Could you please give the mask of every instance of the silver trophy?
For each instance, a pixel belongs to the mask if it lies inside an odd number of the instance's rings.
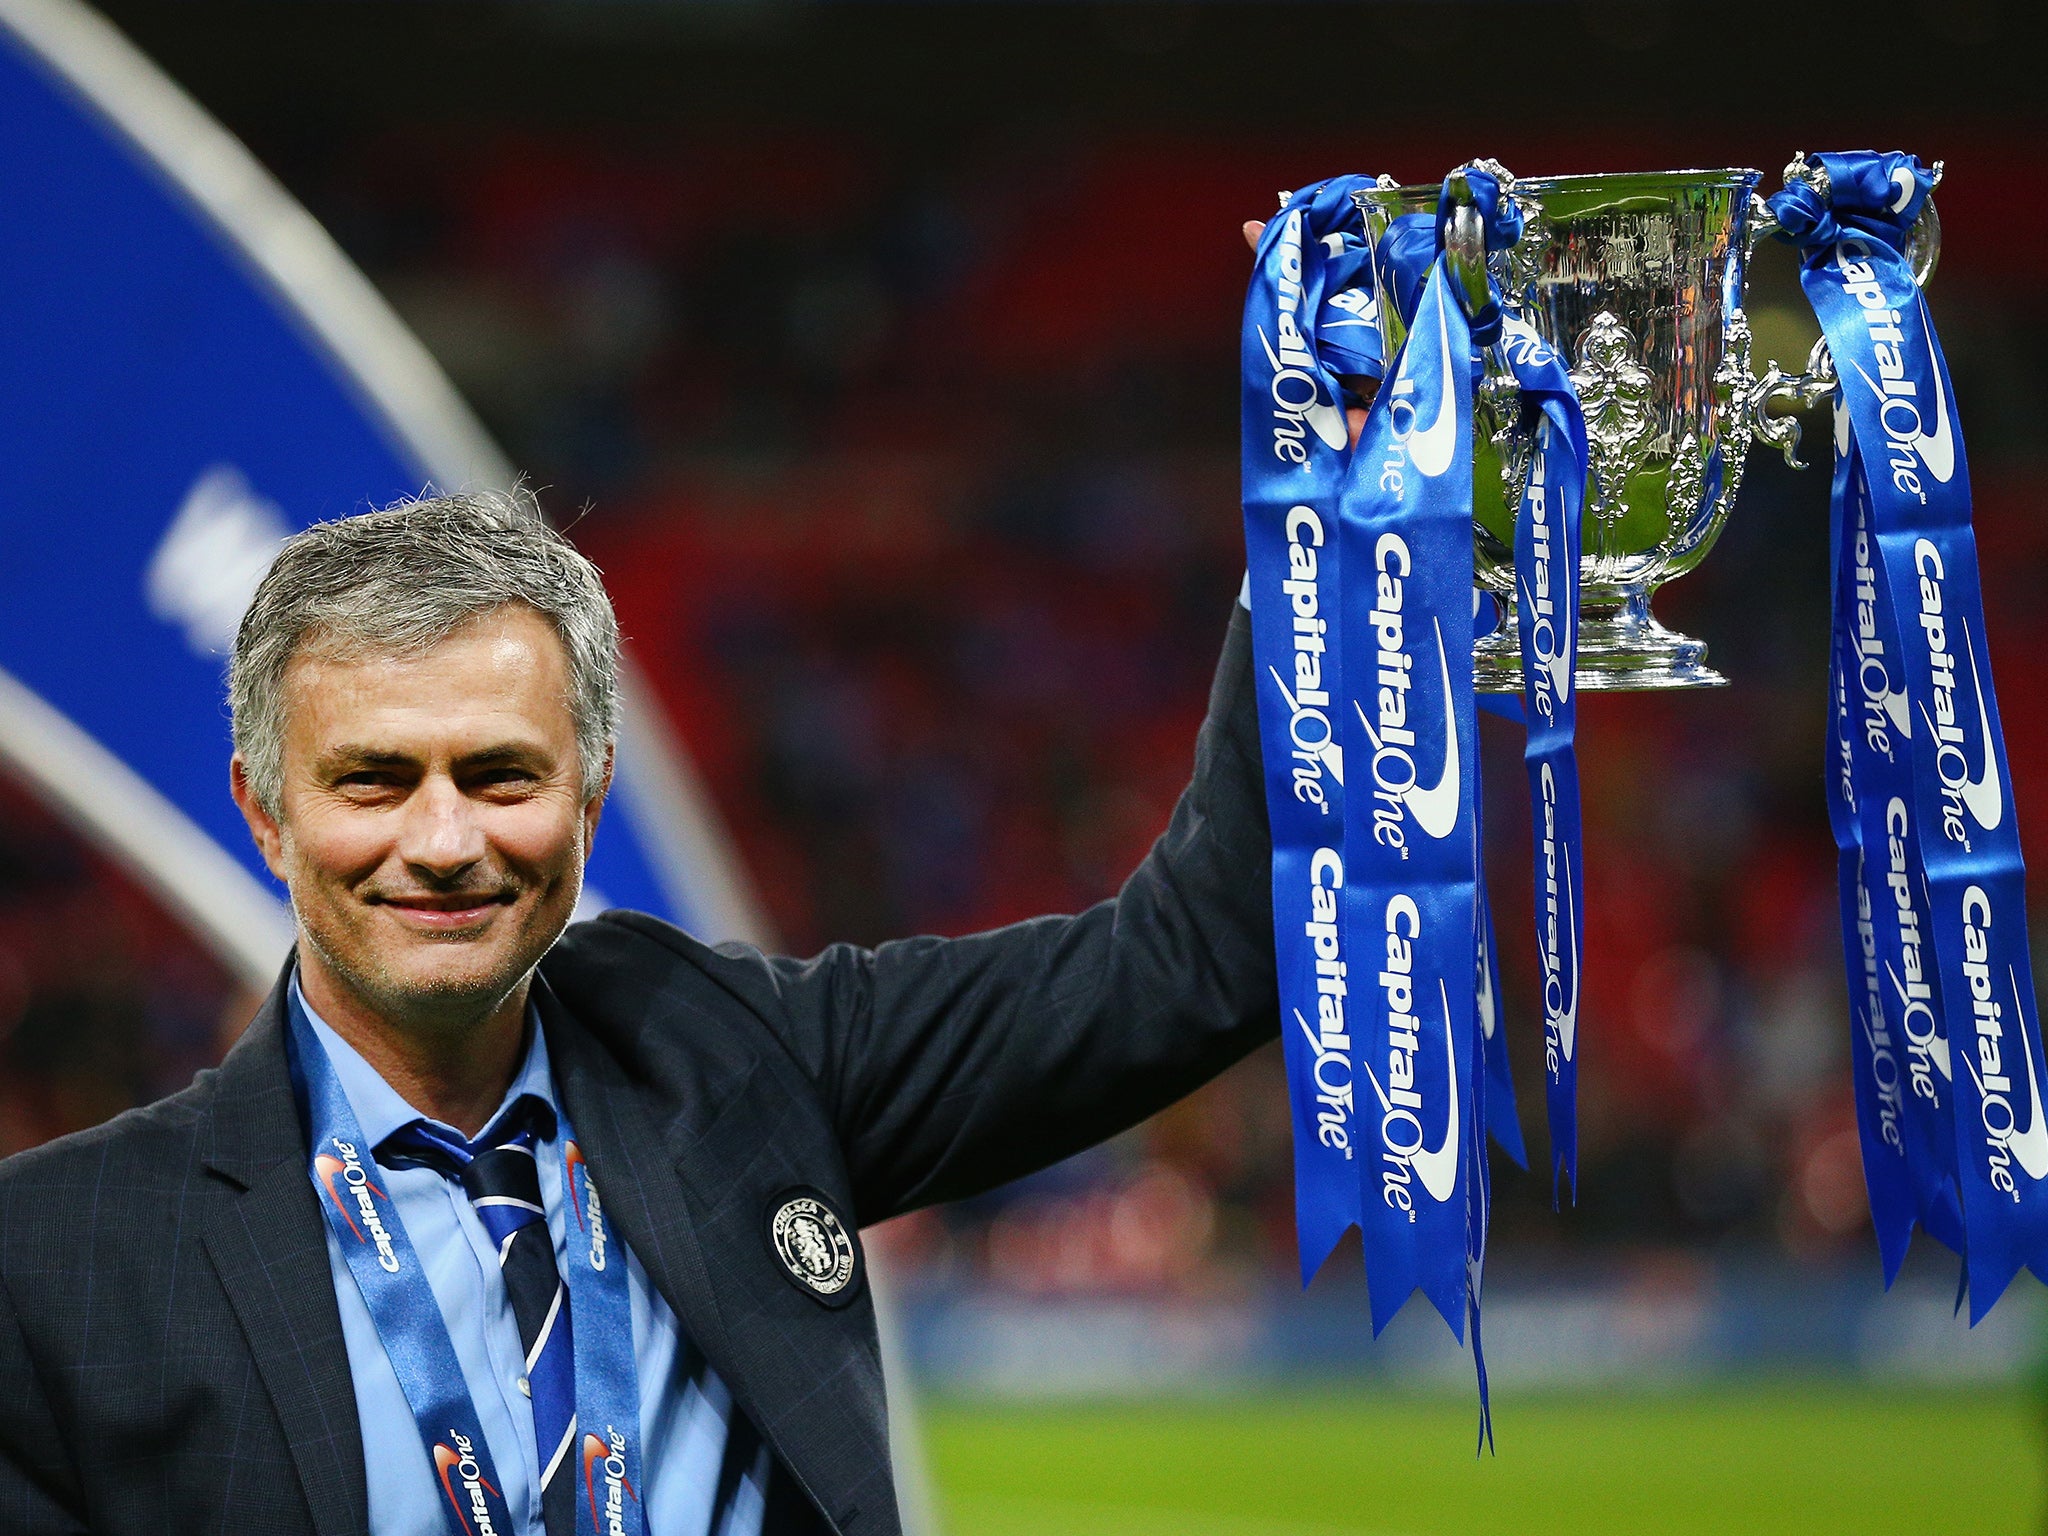
[[[1592,691],[1710,687],[1727,681],[1705,663],[1705,643],[1661,626],[1649,609],[1655,588],[1695,567],[1709,552],[1733,505],[1753,440],[1776,445],[1797,468],[1798,420],[1772,407],[1811,407],[1831,394],[1835,374],[1822,342],[1797,375],[1770,364],[1759,378],[1752,369],[1750,332],[1743,308],[1748,256],[1776,224],[1756,190],[1761,173],[1741,168],[1515,179],[1495,162],[1480,161],[1521,208],[1526,230],[1513,248],[1486,255],[1479,219],[1456,176],[1447,246],[1453,273],[1478,303],[1490,273],[1510,315],[1527,323],[1566,358],[1585,413],[1590,454],[1582,527],[1581,610],[1576,686]],[[1481,692],[1519,692],[1522,685],[1514,581],[1514,522],[1530,449],[1512,371],[1496,346],[1475,395],[1475,564],[1478,582],[1500,599],[1502,623],[1474,647],[1474,683]],[[1439,186],[1399,186],[1383,176],[1379,188],[1358,195],[1374,248],[1396,216],[1437,211]],[[1907,255],[1923,285],[1938,255],[1939,227],[1931,200],[1914,229]],[[1379,304],[1379,324],[1388,359],[1406,337],[1394,304]],[[1824,173],[1798,157],[1785,176],[1817,181]]]

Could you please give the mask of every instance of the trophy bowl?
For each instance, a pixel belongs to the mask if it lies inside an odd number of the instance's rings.
[[[1761,173],[1741,168],[1515,178],[1484,160],[1519,206],[1526,224],[1517,244],[1484,257],[1508,316],[1529,325],[1566,359],[1585,414],[1590,459],[1582,517],[1577,687],[1589,690],[1646,690],[1719,686],[1727,681],[1705,663],[1705,643],[1663,627],[1650,612],[1654,589],[1695,567],[1710,551],[1736,498],[1750,444],[1761,436],[1797,466],[1797,419],[1770,414],[1771,405],[1815,405],[1833,389],[1832,367],[1818,346],[1804,374],[1788,375],[1772,364],[1761,379],[1751,369],[1749,327],[1743,310],[1749,253],[1775,225],[1756,190]],[[1500,602],[1501,624],[1474,645],[1474,683],[1480,691],[1514,693],[1521,688],[1513,561],[1514,525],[1530,444],[1511,370],[1498,346],[1488,348],[1475,398],[1475,577]],[[1357,195],[1373,248],[1399,216],[1437,213],[1439,186],[1398,186],[1383,176],[1380,187]],[[1939,241],[1930,203],[1916,236],[1915,270],[1924,282]],[[1406,335],[1396,305],[1376,305],[1385,355],[1392,359]],[[1813,175],[1797,158],[1786,175]]]

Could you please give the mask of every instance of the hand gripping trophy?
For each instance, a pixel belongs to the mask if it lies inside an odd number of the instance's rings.
[[[1260,236],[1241,349],[1245,528],[1274,866],[1276,951],[1296,1129],[1297,1212],[1305,1278],[1351,1224],[1361,1228],[1376,1328],[1419,1287],[1462,1339],[1469,1323],[1485,1402],[1478,1305],[1487,1216],[1487,1135],[1521,1161],[1479,847],[1476,708],[1525,723],[1553,1181],[1573,1188],[1583,867],[1574,736],[1578,692],[1719,686],[1701,643],[1656,622],[1652,593],[1706,557],[1737,499],[1747,452],[1760,439],[1798,466],[1798,422],[1773,407],[1834,407],[1828,808],[1836,835],[1857,1102],[1867,1185],[1888,1284],[1917,1225],[1960,1255],[1976,1321],[2024,1264],[2048,1274],[2048,1126],[2041,1105],[2042,1048],[2027,953],[2022,865],[1983,623],[1960,422],[1923,287],[1940,250],[1932,168],[1903,153],[1797,155],[1768,202],[1752,169],[1516,178],[1495,161],[1470,161],[1433,188],[1346,176],[1292,193]],[[1744,304],[1748,261],[1766,235],[1794,245],[1823,336],[1801,372],[1754,371]],[[1363,432],[1349,445],[1340,408],[1370,397]],[[1341,1051],[1352,1070],[1339,1092],[1330,1063]]]

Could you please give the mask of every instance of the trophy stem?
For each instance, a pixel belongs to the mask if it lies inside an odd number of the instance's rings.
[[[1586,590],[1582,594],[1575,686],[1582,691],[1649,691],[1725,686],[1728,680],[1705,663],[1706,643],[1666,628],[1651,614],[1647,586]],[[1497,630],[1474,643],[1474,683],[1479,692],[1520,694],[1522,687],[1518,618],[1512,596],[1501,598],[1502,618]]]

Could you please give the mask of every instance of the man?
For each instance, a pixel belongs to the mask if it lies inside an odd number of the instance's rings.
[[[875,1321],[856,1229],[911,1209],[988,1189],[1091,1145],[1170,1103],[1275,1033],[1268,858],[1245,613],[1234,612],[1190,783],[1167,830],[1117,897],[1090,910],[954,940],[919,938],[794,961],[700,942],[643,914],[569,925],[609,778],[616,713],[617,627],[596,571],[519,499],[461,495],[412,503],[310,529],[287,543],[245,615],[232,659],[233,793],[268,864],[291,891],[299,942],[243,1040],[184,1093],[0,1165],[0,1529],[10,1533],[242,1531],[437,1536],[897,1531]]]

